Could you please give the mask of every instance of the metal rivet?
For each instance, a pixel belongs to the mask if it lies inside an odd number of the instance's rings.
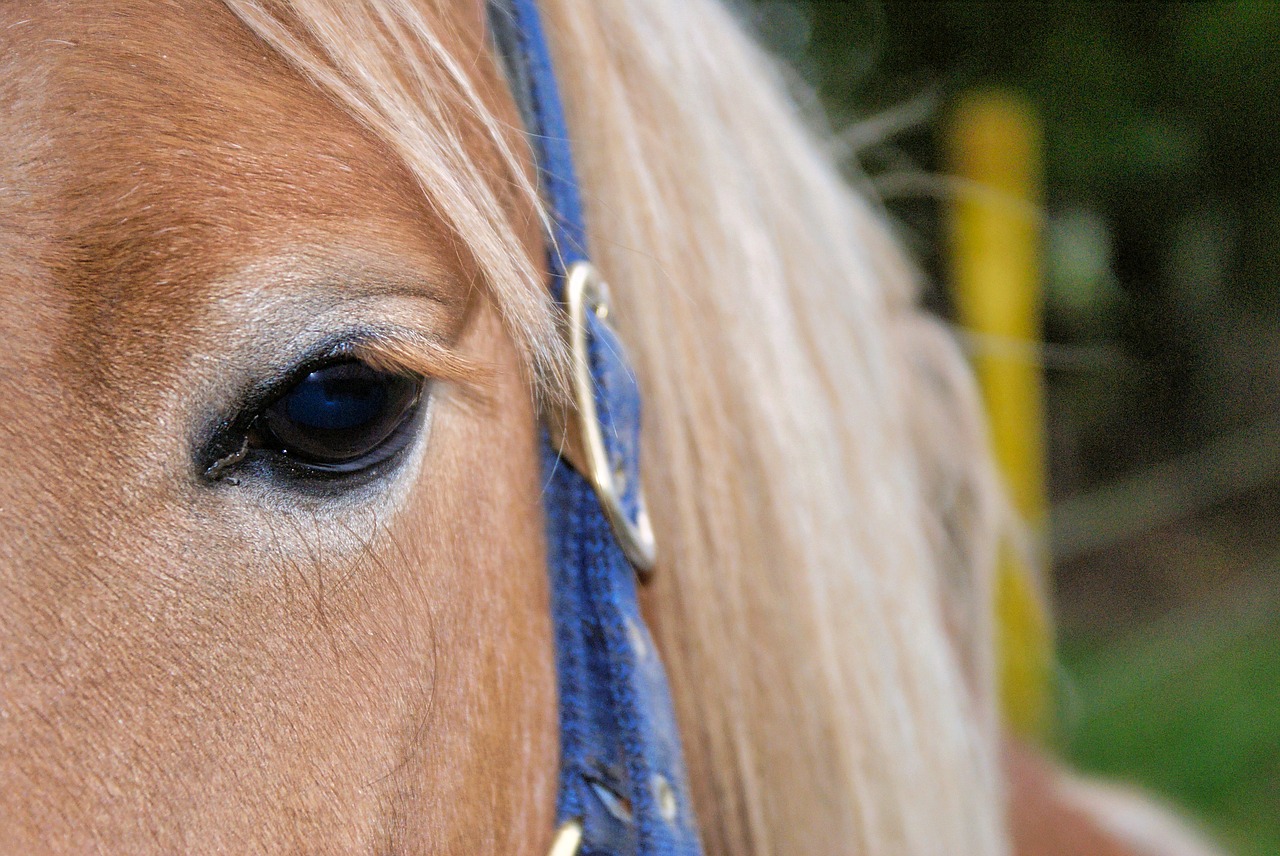
[[[592,311],[599,320],[604,321],[609,317],[611,298],[609,286],[604,279],[598,277],[593,284],[592,294],[590,296],[590,307]]]
[[[643,660],[647,655],[647,645],[643,633],[635,622],[628,617],[625,622],[629,641],[637,658]]]
[[[661,775],[655,774],[652,781],[653,792],[661,815],[668,823],[674,822],[677,816],[678,806],[676,795],[669,781]]]

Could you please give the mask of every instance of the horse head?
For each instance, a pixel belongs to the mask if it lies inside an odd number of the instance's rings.
[[[419,839],[508,853],[547,836],[555,761],[555,707],[532,377],[474,258],[393,147],[301,76],[220,3],[120,2],[6,8],[0,256],[4,261],[3,445],[8,475],[0,489],[3,611],[2,850],[27,852],[40,839],[61,849],[278,850],[297,840],[345,853]],[[541,249],[536,217],[509,196],[502,214],[530,273]],[[454,124],[477,168],[499,177],[506,166],[476,132]],[[457,52],[482,50],[482,31],[443,9],[434,24],[458,36]],[[516,121],[491,63],[478,72],[496,115]]]
[[[0,852],[396,852],[544,854],[553,841],[559,730],[540,436],[571,399],[570,355],[547,283],[546,231],[553,224],[509,76],[487,30],[484,0],[10,0],[0,17],[0,663]],[[580,172],[594,258],[613,286],[612,318],[633,357],[646,408],[642,471],[660,551],[634,648],[664,657],[707,853],[1003,854],[1010,838],[1004,788],[1086,844],[1052,850],[1031,821],[1030,854],[1098,853],[1049,771],[1021,760],[1005,775],[992,669],[991,580],[1003,517],[972,382],[951,337],[917,308],[914,275],[873,206],[849,188],[766,58],[714,0],[541,0]]]

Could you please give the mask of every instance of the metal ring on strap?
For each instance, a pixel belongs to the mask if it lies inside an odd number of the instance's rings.
[[[616,856],[698,856],[702,853],[681,754],[679,736],[664,670],[643,625],[635,579],[651,573],[655,554],[653,533],[640,488],[640,391],[621,344],[609,323],[608,287],[590,264],[584,211],[550,51],[542,27],[537,0],[487,0],[491,34],[522,117],[548,217],[546,268],[551,299],[566,309],[561,326],[572,363],[570,401],[545,401],[546,442],[541,448],[561,733],[557,831],[550,856],[579,856],[586,852]]]
[[[606,324],[611,309],[607,284],[596,267],[585,260],[571,264],[566,273],[564,298],[566,303],[568,323],[568,341],[572,363],[572,382],[576,417],[570,416],[564,439],[566,452],[572,457],[582,457],[572,462],[593,486],[622,549],[642,580],[651,574],[656,558],[656,543],[641,484],[634,485],[636,512],[632,520],[622,505],[622,474],[615,471],[607,452],[596,407],[594,380],[589,351],[587,312]]]

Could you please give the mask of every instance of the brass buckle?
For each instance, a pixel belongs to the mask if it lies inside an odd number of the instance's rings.
[[[574,413],[548,419],[552,437],[562,456],[592,484],[620,545],[642,581],[647,581],[655,565],[656,545],[642,486],[635,485],[637,514],[634,522],[627,517],[621,502],[622,484],[625,474],[620,468],[616,473],[606,450],[596,407],[588,348],[587,312],[593,313],[599,321],[607,322],[610,311],[608,287],[598,270],[587,261],[572,263],[566,272],[565,293],[572,378]]]

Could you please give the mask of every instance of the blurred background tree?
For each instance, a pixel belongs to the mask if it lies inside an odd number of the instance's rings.
[[[756,0],[740,8],[764,40],[818,97],[853,180],[880,199],[930,281],[927,302],[949,318],[942,203],[964,188],[947,176],[942,135],[956,94],[995,86],[1021,93],[1035,105],[1045,126],[1045,369],[1053,570],[1061,664],[1057,743],[1083,769],[1144,785],[1193,810],[1236,854],[1280,854],[1280,167],[1280,2],[941,2],[934,0],[835,2]]]

